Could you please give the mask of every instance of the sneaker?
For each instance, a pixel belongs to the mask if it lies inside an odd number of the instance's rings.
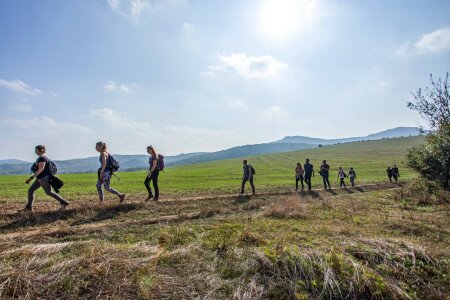
[[[61,205],[60,210],[64,210],[70,203],[68,202],[64,202],[66,203],[61,203]]]
[[[159,199],[159,197],[154,197],[153,196],[152,201],[158,201]]]
[[[118,203],[123,203],[125,199],[126,195],[124,194],[122,194],[118,197],[120,198],[120,202]]]
[[[147,201],[151,201],[153,198],[153,196],[149,196],[144,200]]]

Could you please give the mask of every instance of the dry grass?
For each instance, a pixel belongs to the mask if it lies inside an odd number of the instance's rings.
[[[103,207],[85,205],[63,212],[38,212],[32,216],[22,215],[1,216],[0,234],[0,298],[9,299],[223,299],[408,299],[429,298],[442,299],[449,297],[450,233],[448,228],[449,210],[448,205],[435,203],[426,206],[394,200],[394,192],[374,186],[345,190],[321,191],[313,193],[249,197],[163,201],[155,203],[132,202],[126,205],[107,205]]]

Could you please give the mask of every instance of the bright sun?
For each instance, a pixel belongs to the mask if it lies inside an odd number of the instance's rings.
[[[316,0],[266,0],[261,9],[261,29],[272,38],[283,39],[298,30],[303,26],[306,26],[311,19],[312,19],[316,4]]]

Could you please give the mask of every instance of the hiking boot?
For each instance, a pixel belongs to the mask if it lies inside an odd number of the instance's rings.
[[[118,197],[120,198],[120,202],[118,203],[123,203],[125,199],[126,195],[124,194],[122,194]]]
[[[32,212],[32,207],[27,205],[24,207],[25,208],[19,210],[18,212]]]

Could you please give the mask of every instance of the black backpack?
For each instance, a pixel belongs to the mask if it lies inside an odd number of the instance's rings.
[[[48,169],[51,175],[56,175],[57,173],[57,167],[56,163],[51,160],[47,158],[46,159],[46,168],[48,165]],[[31,173],[36,173],[38,169],[38,164],[34,162],[30,169]]]
[[[109,155],[108,158],[108,164],[107,164],[111,172],[113,173],[117,171],[119,171],[118,170],[120,166],[118,161],[111,155]]]
[[[57,167],[56,163],[49,159],[47,159],[47,162],[50,174],[52,175],[56,175],[57,173]]]
[[[250,164],[249,167],[250,165],[251,174],[254,175],[255,175],[256,171],[255,170]]]

